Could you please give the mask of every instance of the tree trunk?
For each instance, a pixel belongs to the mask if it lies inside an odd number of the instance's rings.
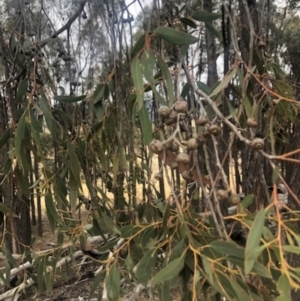
[[[206,30],[205,33],[206,42],[207,54],[207,66],[208,70],[207,75],[208,73],[207,81],[207,85],[210,87],[217,83],[218,79],[217,66],[216,46],[215,37],[209,30]],[[211,13],[213,9],[213,1],[209,0],[204,0],[203,6],[204,10]]]

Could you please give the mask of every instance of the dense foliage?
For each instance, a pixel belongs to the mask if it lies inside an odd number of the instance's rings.
[[[142,289],[161,300],[287,300],[299,300],[300,276],[299,171],[300,136],[299,107],[299,51],[297,1],[287,1],[281,9],[272,1],[187,1],[163,0],[144,3],[138,0],[128,1],[68,1],[26,1],[3,1],[0,26],[1,80],[0,102],[1,250],[4,261],[0,275],[3,291],[0,300],[16,300],[34,284],[40,292],[50,293],[55,282],[60,275],[68,276],[81,268],[77,263],[79,258],[90,259],[94,266],[89,295],[100,300],[139,300]],[[35,235],[43,236],[44,214],[51,231],[55,234],[56,242],[44,240],[43,251],[35,248]]]

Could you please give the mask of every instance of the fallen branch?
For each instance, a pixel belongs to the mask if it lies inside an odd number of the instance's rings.
[[[80,249],[80,245],[76,244],[75,246],[78,250],[73,254],[69,256],[64,257],[58,261],[55,267],[56,269],[68,263],[74,259],[77,259],[85,255],[85,252],[89,252],[97,254],[96,248],[104,242],[103,236],[95,236],[93,237],[88,237],[87,242],[84,249]],[[0,300],[9,301],[7,300],[13,301],[17,301],[19,297],[21,292],[25,289],[36,283],[31,277],[25,281],[16,287],[11,289],[0,295]],[[29,268],[33,266],[30,262],[26,262],[18,267],[14,268],[10,271],[10,280],[19,273],[24,270]],[[40,252],[39,253],[45,254],[54,251],[58,247],[53,247],[55,248]],[[72,243],[68,243],[60,248],[65,249],[72,246]],[[103,270],[103,265],[95,272],[95,276]],[[48,273],[52,271],[54,267],[48,267],[44,273]],[[115,245],[120,246],[125,240],[121,238],[119,242]],[[19,259],[23,256],[15,253],[14,257]],[[109,241],[117,237],[110,238],[105,234],[105,238]],[[4,286],[5,283],[2,281],[0,281],[0,286]]]
[[[33,285],[36,282],[31,278],[30,277],[27,281],[22,283],[18,286],[0,295],[0,300],[6,300],[4,301],[10,300],[14,301],[18,299],[21,292],[25,289]],[[59,268],[65,264],[70,262],[74,259],[77,259],[84,255],[84,251],[77,251],[72,255],[74,256],[68,256],[63,258],[59,261],[57,263],[55,267],[56,269]],[[53,267],[49,267],[46,269],[46,273],[53,271]]]
[[[33,266],[32,265],[30,262],[27,262],[23,264],[16,268],[13,268],[10,272],[10,279],[11,281],[14,277],[15,276],[22,271],[27,269]],[[0,286],[6,285],[5,284],[1,279],[0,281]],[[3,275],[4,278],[6,278],[6,275]]]

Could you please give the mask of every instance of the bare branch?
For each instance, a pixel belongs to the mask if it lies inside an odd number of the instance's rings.
[[[86,5],[87,0],[83,0],[80,2],[80,6],[79,8],[71,17],[64,26],[63,26],[53,34],[52,33],[51,38],[55,38],[63,32],[71,27],[72,23],[78,18],[83,11],[84,9],[85,3]],[[44,41],[41,42],[41,47],[44,47],[48,42],[44,40]]]

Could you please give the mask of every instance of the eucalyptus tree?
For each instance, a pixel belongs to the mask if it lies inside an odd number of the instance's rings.
[[[293,98],[299,92],[290,84],[298,82],[296,17],[286,21],[282,18],[285,47],[280,48],[270,32],[279,32],[273,21],[277,15],[264,19],[265,12],[275,12],[274,4],[243,0],[232,2],[154,1],[147,7],[140,1],[106,1],[86,0],[68,1],[6,1],[0,34],[2,61],[0,134],[2,186],[3,238],[2,251],[8,260],[2,282],[9,285],[10,265],[18,266],[14,259],[30,244],[30,208],[35,200],[32,195],[38,194],[39,223],[41,223],[41,202],[45,201],[46,213],[51,230],[57,233],[57,246],[47,252],[30,252],[29,247],[24,252],[33,268],[32,277],[6,293],[12,296],[25,287],[37,282],[38,288],[50,290],[55,277],[55,268],[87,254],[102,266],[94,272],[90,297],[99,289],[99,299],[116,300],[127,293],[120,288],[122,283],[129,288],[131,300],[138,300],[140,291],[147,288],[163,300],[171,299],[171,290],[181,284],[181,299],[186,300],[220,300],[223,296],[229,300],[290,300],[290,289],[298,289],[299,271],[288,264],[287,255],[299,253],[299,230],[291,224],[297,216],[292,206],[287,206],[286,191],[281,199],[276,189],[284,187],[296,203],[298,163],[298,104]],[[86,224],[76,218],[76,211],[84,203],[91,208]],[[134,36],[134,17],[131,12],[131,4],[141,8],[139,32]],[[224,58],[223,74],[217,74],[217,58],[221,52]],[[276,62],[283,62],[291,67],[289,77],[282,69]],[[235,166],[235,177],[230,175],[229,162],[233,159]],[[239,189],[247,195],[243,201]],[[139,201],[138,187],[143,187]],[[83,194],[85,184],[89,195]],[[159,160],[158,169],[152,162]],[[201,81],[206,71],[207,81]],[[66,249],[69,253],[60,261]]]

